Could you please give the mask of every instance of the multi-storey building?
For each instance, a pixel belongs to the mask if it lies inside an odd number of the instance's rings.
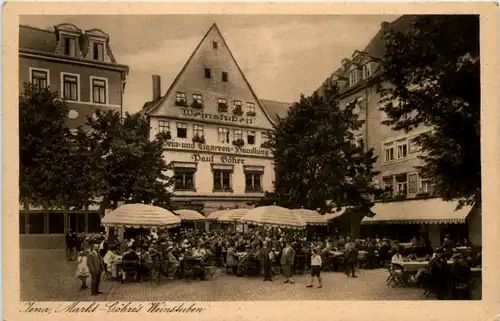
[[[110,40],[109,35],[98,29],[82,30],[72,24],[61,24],[54,27],[54,30],[44,30],[28,26],[21,25],[19,33],[19,88],[21,92],[25,83],[31,82],[40,87],[49,87],[67,101],[70,110],[67,123],[70,128],[75,128],[85,123],[86,117],[92,115],[97,109],[106,110],[115,110],[121,113],[125,83],[128,72],[128,67],[117,63],[110,47]],[[101,230],[100,223],[101,214],[96,208],[78,212],[64,211],[55,211],[36,209],[26,209],[21,211],[20,218],[21,247],[57,247],[64,246],[64,235],[68,228],[78,232],[92,232]]]
[[[159,132],[168,132],[172,138],[165,147],[165,159],[173,165],[170,175],[175,176],[174,201],[178,207],[194,209],[206,214],[221,208],[247,207],[249,202],[262,198],[264,191],[272,191],[275,178],[271,151],[263,146],[277,116],[285,116],[289,104],[259,100],[236,61],[215,23],[207,32],[165,94],[161,95],[160,76],[153,76],[153,100],[143,105],[143,110],[150,118],[152,138]]]
[[[336,85],[339,89],[340,107],[355,103],[355,111],[365,123],[361,129],[355,133],[356,140],[367,149],[373,148],[376,156],[375,170],[381,173],[374,179],[377,184],[389,192],[383,203],[377,203],[372,210],[376,215],[372,218],[365,217],[361,223],[371,225],[370,229],[382,234],[391,228],[386,224],[397,224],[396,235],[402,238],[408,235],[428,234],[432,245],[440,244],[443,235],[448,232],[458,235],[468,236],[474,244],[481,244],[481,236],[480,229],[481,223],[479,210],[472,211],[467,207],[455,212],[457,202],[445,202],[432,196],[432,187],[427,180],[420,176],[416,167],[421,164],[419,147],[415,143],[414,138],[433,129],[422,125],[408,133],[393,130],[389,127],[381,124],[388,117],[380,108],[388,101],[379,94],[378,86],[389,86],[383,80],[384,71],[381,64],[385,51],[383,36],[387,27],[402,31],[410,26],[412,16],[403,16],[391,23],[383,22],[380,30],[364,49],[354,51],[352,57],[342,59],[341,67],[325,80],[318,90],[320,94],[325,86]],[[351,226],[351,230],[355,233],[360,230],[359,223],[351,220],[351,224],[358,224],[358,226]]]

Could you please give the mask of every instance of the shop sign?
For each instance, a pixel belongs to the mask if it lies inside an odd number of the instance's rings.
[[[216,155],[207,156],[203,156],[199,154],[194,154],[190,158],[195,162],[207,162],[212,163],[233,164],[244,164],[245,160],[241,158],[238,158],[234,156],[224,156],[226,155],[216,157]]]
[[[197,118],[205,120],[210,120],[223,121],[235,123],[240,124],[244,123],[245,124],[253,124],[253,120],[250,118],[242,117],[231,115],[226,115],[207,113],[201,111],[185,108],[181,108],[181,115],[186,117],[190,117]]]
[[[239,147],[235,146],[226,146],[210,145],[199,143],[182,143],[171,141],[166,141],[166,148],[170,148],[188,150],[197,150],[205,152],[211,152],[218,153],[216,152],[225,153],[230,153],[242,155],[249,155],[262,156],[269,157],[271,152],[268,149],[252,147],[252,148]]]

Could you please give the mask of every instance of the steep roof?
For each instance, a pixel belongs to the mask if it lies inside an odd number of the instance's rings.
[[[154,102],[146,102],[143,106],[143,112],[147,114],[152,112],[156,109],[161,105],[163,100],[170,94],[176,84],[179,80],[197,52],[208,36],[213,29],[217,32],[221,39],[225,48],[227,49],[232,60],[234,61],[235,65],[253,96],[255,100],[263,111],[265,115],[269,120],[269,121],[273,122],[272,117],[269,115],[260,102],[256,94],[242,70],[239,65],[220,30],[216,24],[217,23],[213,23],[196,47],[185,64],[172,83],[166,93],[158,100]]]
[[[24,25],[20,25],[19,34],[19,48],[28,49],[51,53],[55,53],[57,44],[57,40],[54,31],[49,30],[45,30],[33,27]]]
[[[294,103],[289,103],[276,101],[272,100],[262,99],[260,101],[262,105],[275,124],[281,119],[287,117],[289,109],[293,104]]]
[[[385,29],[383,26],[378,32],[371,40],[365,48],[364,51],[370,56],[377,59],[383,59],[385,52],[385,45],[383,37],[384,37]],[[409,15],[404,15],[390,23],[384,23],[381,25],[389,27],[394,30],[401,32],[407,30],[415,16]]]

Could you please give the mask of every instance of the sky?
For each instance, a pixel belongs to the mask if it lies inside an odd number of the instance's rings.
[[[133,112],[139,111],[145,102],[152,100],[152,75],[160,75],[163,95],[212,24],[216,23],[244,74],[259,98],[287,102],[296,102],[302,94],[308,95],[318,88],[325,79],[339,67],[342,59],[351,56],[355,50],[362,50],[378,31],[383,21],[391,22],[399,17],[376,15],[165,15],[100,15],[84,16],[80,15],[40,16],[20,16],[20,24],[46,29],[65,22],[71,23],[84,30],[99,28],[110,35],[110,46],[118,63],[128,65],[130,70],[126,85],[124,97],[124,111]]]

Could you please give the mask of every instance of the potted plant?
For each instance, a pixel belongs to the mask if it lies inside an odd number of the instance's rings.
[[[205,144],[205,139],[203,135],[200,136],[196,135],[192,138],[193,143],[198,143]]]
[[[253,116],[251,117],[255,116],[256,116],[256,115],[255,111],[248,111],[247,114],[247,116]]]
[[[233,141],[233,145],[234,145],[238,147],[242,147],[244,144],[244,140],[240,138],[237,139]]]
[[[241,106],[238,106],[233,109],[233,114],[239,116],[243,115],[243,111]]]
[[[228,111],[228,107],[226,103],[218,103],[218,111],[221,112],[226,112]]]
[[[187,107],[187,101],[184,99],[178,99],[175,101],[175,105],[178,106],[183,107]]]
[[[195,99],[195,101],[194,99],[191,105],[191,107],[198,109],[202,109],[203,107],[203,103],[202,103]]]

